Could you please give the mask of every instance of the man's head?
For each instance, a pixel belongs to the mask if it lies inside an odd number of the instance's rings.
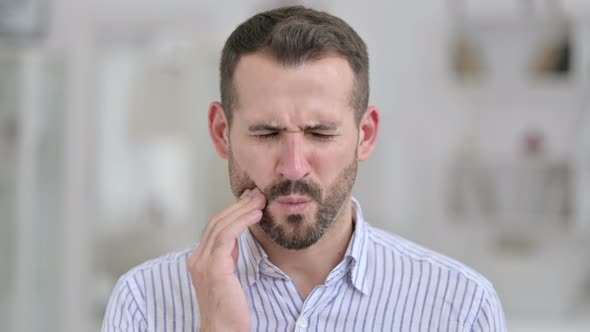
[[[259,14],[246,21],[233,32],[224,47],[221,66],[221,81],[222,103],[212,102],[209,113],[210,133],[219,155],[228,159],[232,191],[237,198],[246,189],[259,188],[265,195],[267,200],[260,226],[274,242],[288,249],[304,249],[319,240],[349,204],[352,187],[355,181],[358,161],[366,159],[374,147],[379,125],[379,114],[376,108],[367,106],[368,92],[368,62],[365,44],[348,25],[336,17],[300,7],[290,7]]]
[[[350,104],[358,121],[368,107],[369,91],[369,63],[366,45],[354,30],[345,22],[339,18],[326,13],[306,8],[298,6],[280,8],[255,15],[237,27],[232,33],[226,42],[222,52],[220,68],[220,81],[221,101],[227,118],[231,125],[233,109],[239,102],[238,96],[233,80],[237,64],[243,55],[259,52],[265,52],[276,62],[285,66],[297,66],[323,57],[329,54],[336,54],[346,59],[354,74],[354,86],[350,96]]]

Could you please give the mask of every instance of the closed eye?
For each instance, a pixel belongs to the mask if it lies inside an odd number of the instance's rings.
[[[254,135],[255,138],[262,140],[266,140],[274,138],[277,138],[279,134],[279,132],[266,132],[268,133]]]
[[[310,132],[309,135],[310,135],[314,138],[321,140],[328,140],[332,139],[337,135],[332,134],[328,134],[316,132]]]
[[[309,131],[309,132],[304,133],[309,136],[313,139],[320,141],[328,141],[339,135],[333,134],[328,134],[320,132]],[[279,138],[280,134],[280,131],[264,131],[266,132],[259,133],[252,135],[254,137],[259,140],[263,140],[266,141]]]

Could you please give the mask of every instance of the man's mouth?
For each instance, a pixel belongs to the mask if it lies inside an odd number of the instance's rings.
[[[287,196],[276,199],[276,202],[279,204],[280,208],[290,214],[301,213],[310,205],[312,201],[310,198],[304,196],[290,195],[292,196]]]

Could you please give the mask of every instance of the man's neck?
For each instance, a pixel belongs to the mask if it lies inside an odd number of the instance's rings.
[[[305,249],[299,250],[288,250],[272,242],[264,232],[258,227],[251,227],[253,235],[265,251],[270,261],[294,280],[303,298],[306,298],[313,288],[324,283],[329,274],[343,259],[346,253],[354,228],[353,215],[356,219],[356,215],[351,200],[348,200],[340,214],[321,239],[313,245]]]

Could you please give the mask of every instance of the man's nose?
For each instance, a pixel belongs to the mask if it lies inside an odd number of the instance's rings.
[[[305,149],[303,133],[299,132],[295,133],[285,133],[283,143],[281,148],[279,160],[277,166],[277,173],[282,179],[297,180],[304,178],[311,172],[310,164],[308,162]]]

